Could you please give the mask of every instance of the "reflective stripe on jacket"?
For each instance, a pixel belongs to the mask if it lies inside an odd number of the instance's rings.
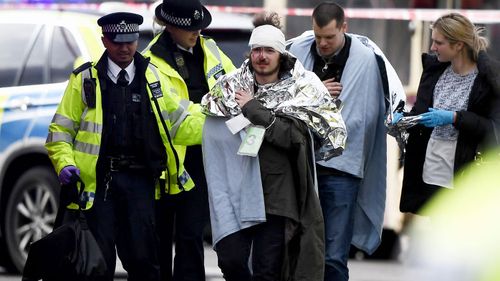
[[[205,38],[203,35],[200,35],[200,42],[204,55],[204,60],[203,64],[206,78],[209,89],[213,87],[218,78],[217,74],[222,70],[228,73],[236,69],[231,60],[219,49],[214,40]],[[182,99],[189,100],[189,95],[188,88],[184,80],[176,70],[163,59],[153,54],[150,49],[157,41],[162,33],[160,33],[150,42],[147,48],[143,52],[143,56],[151,58],[151,63],[155,65],[162,74],[170,81],[169,86],[169,92],[177,94]],[[180,162],[184,162],[186,151],[186,146],[180,145],[174,145],[178,153]],[[192,107],[189,114],[196,115],[203,115],[198,104],[196,104],[196,107]],[[174,187],[167,190],[167,193],[174,195],[182,191],[178,188]],[[185,188],[186,191],[191,189],[189,188]]]
[[[101,89],[99,79],[96,79],[95,99],[96,103],[95,108],[87,107],[82,88],[83,76],[91,73],[92,77],[98,77],[96,68],[92,67],[77,74],[72,74],[62,100],[57,109],[49,128],[49,132],[46,143],[46,149],[58,175],[65,166],[72,165],[80,169],[80,176],[85,184],[84,196],[86,203],[86,210],[92,207],[96,189],[96,167],[99,156],[103,127],[103,115]],[[160,118],[164,118],[174,143],[182,145],[193,145],[201,143],[201,132],[204,120],[203,118],[190,116],[189,112],[194,105],[186,100],[181,100],[177,95],[172,95],[169,91],[168,81],[159,76],[155,67],[150,64],[145,73],[148,85],[159,81],[163,95],[157,98],[158,103],[161,110],[161,114],[157,111],[150,88],[146,87],[147,91],[158,125],[159,131],[165,147],[168,159],[167,166],[169,177],[166,183],[171,185],[167,188],[178,188],[178,178],[186,189],[190,189],[195,185],[185,170],[181,160],[177,168],[175,161],[175,157]]]

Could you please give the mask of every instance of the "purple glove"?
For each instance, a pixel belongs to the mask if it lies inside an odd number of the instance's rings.
[[[77,167],[70,165],[71,166],[67,166],[62,169],[59,174],[59,180],[62,185],[66,185],[72,182],[72,176],[75,175],[79,176],[80,175],[80,171]]]

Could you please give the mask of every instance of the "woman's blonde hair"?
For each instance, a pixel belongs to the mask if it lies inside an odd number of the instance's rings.
[[[155,16],[153,16],[153,35],[156,35],[162,32],[165,28],[167,24],[162,20]]]
[[[468,54],[471,59],[476,62],[480,51],[485,50],[488,46],[488,40],[481,35],[485,28],[475,26],[468,18],[458,13],[450,13],[440,17],[432,24],[431,28],[438,31],[452,44],[459,42],[463,42],[466,48]]]

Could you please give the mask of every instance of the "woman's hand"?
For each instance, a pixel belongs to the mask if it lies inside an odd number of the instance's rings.
[[[429,108],[429,112],[424,113],[420,115],[422,117],[419,121],[420,124],[422,124],[427,127],[431,127],[442,126],[450,124],[453,124],[456,118],[456,113],[452,111],[443,110],[431,108]]]

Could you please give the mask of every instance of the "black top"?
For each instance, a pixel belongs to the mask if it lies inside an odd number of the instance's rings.
[[[192,102],[196,103],[200,103],[203,96],[209,91],[208,84],[206,80],[203,66],[204,58],[204,54],[198,39],[198,42],[193,49],[193,55],[189,52],[182,50],[180,52],[184,58],[188,70],[189,76],[187,79],[184,79],[188,87],[189,94],[189,98]]]
[[[351,44],[351,38],[345,35],[345,43],[339,53],[331,58],[327,61],[317,53],[316,42],[313,42],[311,46],[311,53],[314,57],[314,61],[313,72],[323,81],[334,77],[336,82],[339,82],[341,78],[344,69],[348,58]]]

